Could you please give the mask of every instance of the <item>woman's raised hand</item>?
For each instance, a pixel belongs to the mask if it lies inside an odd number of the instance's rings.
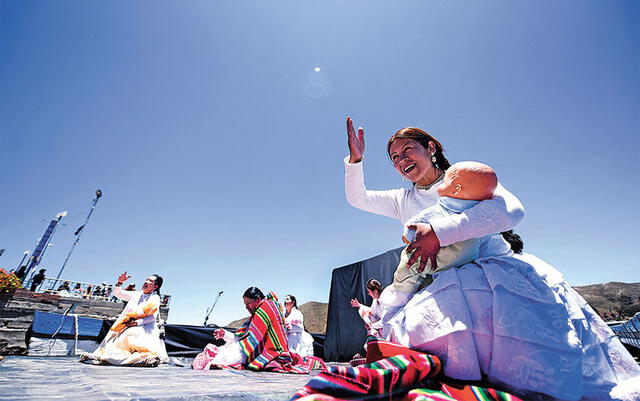
[[[428,260],[431,260],[431,270],[434,271],[437,269],[437,254],[440,249],[440,242],[430,224],[418,223],[416,224],[408,225],[407,227],[416,231],[415,239],[407,248],[408,253],[415,250],[408,260],[408,265],[411,266],[420,258],[420,262],[418,271],[422,272],[425,268]]]
[[[220,339],[224,338],[225,330],[223,329],[216,329],[215,331],[214,329],[213,335],[214,339]]]
[[[349,162],[352,163],[359,163],[362,159],[365,147],[364,134],[364,129],[361,127],[358,128],[357,135],[353,127],[353,122],[351,118],[347,116],[346,123],[347,127],[348,145],[350,153]]]
[[[117,282],[120,284],[124,283],[127,280],[132,276],[128,276],[126,271],[125,271],[118,277]]]
[[[351,306],[355,308],[359,308],[360,306],[360,304],[358,300],[354,298],[355,299],[351,299],[350,302]]]

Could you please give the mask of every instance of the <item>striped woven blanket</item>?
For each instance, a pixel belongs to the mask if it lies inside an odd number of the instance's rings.
[[[241,336],[240,343],[241,348],[247,359],[245,366],[230,366],[239,369],[244,368],[259,371],[263,370],[290,373],[307,374],[310,370],[324,368],[324,363],[321,359],[314,357],[302,357],[294,353],[289,352],[286,331],[281,310],[274,299],[269,298],[262,301],[253,315],[243,326],[236,331],[236,335]]]
[[[320,373],[299,390],[291,400],[306,401],[367,400],[439,401],[522,401],[505,392],[468,385],[457,386],[440,382],[441,362],[436,356],[420,353],[383,340],[371,338],[367,344],[367,357],[368,363],[359,367],[333,366]]]

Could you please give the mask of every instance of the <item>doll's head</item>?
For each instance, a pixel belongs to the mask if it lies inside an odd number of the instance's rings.
[[[483,200],[492,198],[497,185],[497,177],[495,171],[489,166],[478,162],[468,161],[453,164],[446,172],[442,185],[437,188],[440,197],[448,197],[469,200]]]

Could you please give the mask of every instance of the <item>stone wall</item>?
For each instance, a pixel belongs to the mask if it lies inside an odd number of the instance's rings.
[[[6,294],[0,294],[0,355],[25,355],[27,350],[26,339],[28,330],[32,322],[35,310],[57,313],[64,313],[73,303],[78,304],[74,312],[81,316],[103,319],[115,319],[124,307],[125,303],[119,302],[109,302],[101,300],[65,297],[56,295],[35,293],[22,289],[18,289],[14,293]],[[166,321],[168,316],[169,308],[161,307],[160,313],[162,319]]]

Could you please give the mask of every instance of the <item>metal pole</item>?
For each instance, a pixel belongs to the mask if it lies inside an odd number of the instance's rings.
[[[92,206],[86,218],[84,223],[81,227],[77,232],[76,239],[72,245],[71,249],[66,257],[60,270],[56,278],[57,281],[60,277],[73,251],[75,247],[78,243],[82,233],[92,214],[99,199],[102,195],[102,192],[99,188],[96,192],[96,197],[93,201]]]
[[[208,319],[218,300],[223,293],[223,291],[220,291],[217,296],[211,308],[207,310],[205,320],[203,326],[206,327]]]
[[[28,254],[29,256],[30,251],[25,251],[21,260],[18,265],[16,269],[17,270],[21,267],[23,262],[27,256]]]

